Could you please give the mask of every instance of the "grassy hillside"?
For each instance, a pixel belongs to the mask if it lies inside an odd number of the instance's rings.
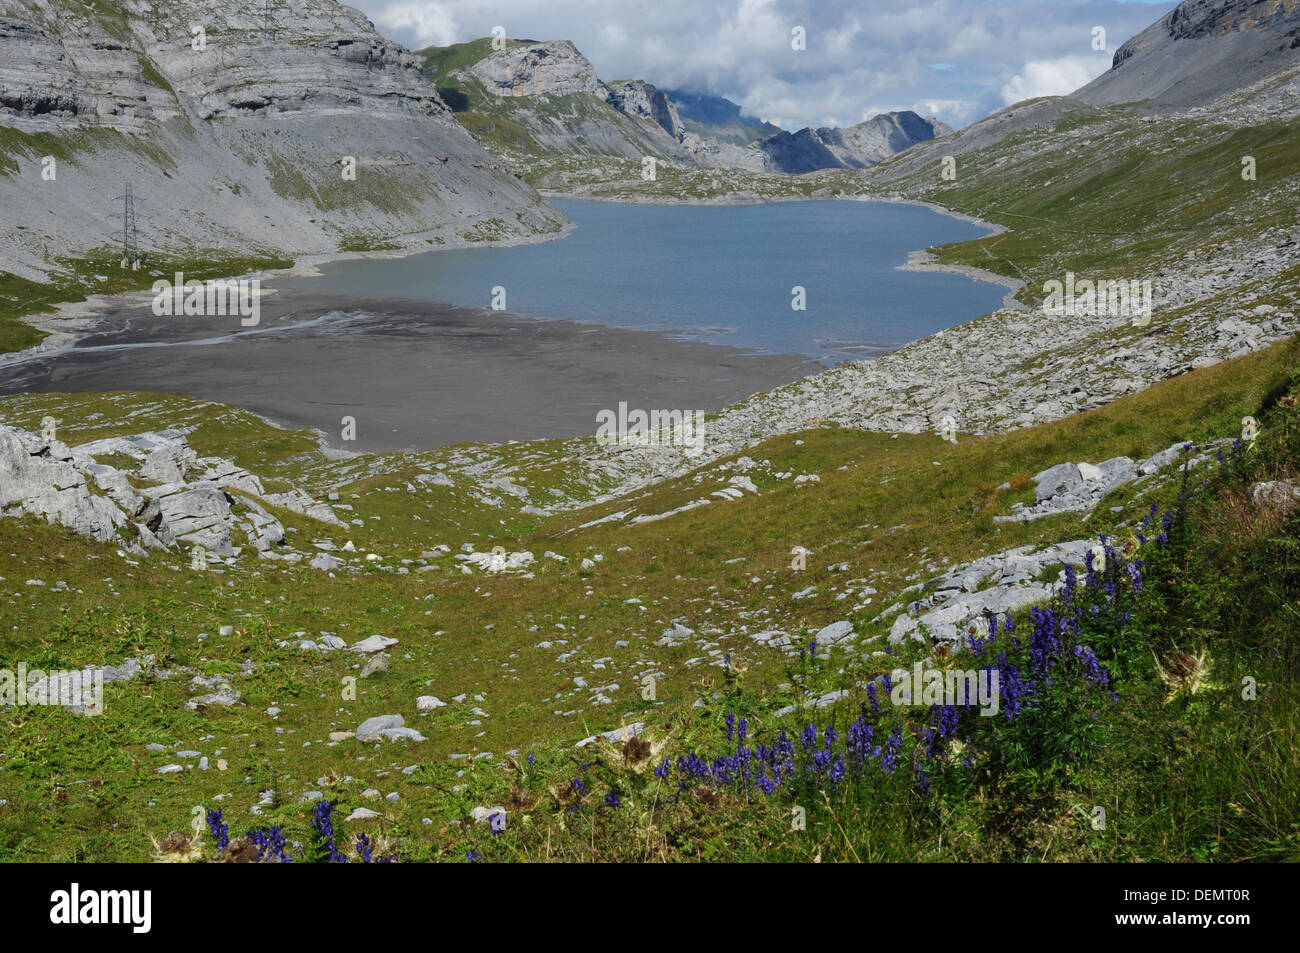
[[[727,483],[731,460],[628,498],[553,517],[479,503],[472,482],[427,487],[412,476],[468,451],[464,447],[373,466],[355,483],[341,476],[353,463],[321,463],[308,437],[274,430],[247,414],[196,401],[139,395],[24,396],[0,399],[0,420],[33,429],[54,410],[69,442],[170,424],[199,426],[190,439],[202,453],[227,453],[263,475],[340,493],[362,525],[340,530],[278,512],[298,549],[327,538],[383,557],[355,574],[248,560],[222,574],[189,572],[183,557],[121,558],[110,549],[29,520],[0,519],[0,568],[6,657],[48,667],[112,663],[147,652],[175,676],[108,685],[105,713],[97,719],[34,706],[11,711],[0,763],[0,850],[8,858],[144,859],[170,830],[187,828],[191,807],[220,808],[231,833],[275,823],[308,851],[316,791],[343,812],[369,805],[381,818],[348,823],[403,859],[610,858],[1107,859],[1293,856],[1296,779],[1293,628],[1295,519],[1276,520],[1242,501],[1252,480],[1296,475],[1300,462],[1300,419],[1277,399],[1295,390],[1296,345],[1291,343],[1164,383],[1107,407],[1036,429],[948,444],[934,438],[820,429],[770,441],[749,452],[757,492],[645,523],[591,522],[621,511],[662,514]],[[1112,674],[1116,702],[1075,673],[1042,698],[1045,712],[1073,711],[1067,732],[1057,715],[961,722],[960,748],[925,757],[924,720],[872,711],[863,686],[917,651],[879,641],[912,587],[949,565],[992,550],[1101,532],[1126,539],[1154,504],[1182,515],[1167,547],[1144,549],[1146,591],[1125,597],[1130,622],[1088,618],[1082,636]],[[1178,481],[1116,493],[1081,527],[1078,515],[996,525],[991,517],[1032,496],[1028,476],[1061,460],[1094,460],[1234,434],[1246,412],[1263,421],[1259,449],[1196,472],[1207,484],[1180,510]],[[838,732],[829,767],[804,766],[768,796],[748,781],[727,783],[708,766],[737,752],[724,733],[728,713],[746,719],[747,745],[801,735],[809,720]],[[358,675],[361,658],[278,647],[279,641],[322,633],[394,636],[390,671],[357,682],[356,700],[342,697],[342,678]],[[581,493],[565,445],[543,443],[482,452],[515,455],[514,479],[536,492]],[[879,746],[898,725],[900,770],[885,772],[871,750],[851,788],[827,778],[864,706]],[[565,555],[537,560],[532,578],[463,574],[453,555],[463,542]],[[854,622],[855,636],[827,658],[789,658],[746,634],[779,627],[798,644],[840,618]],[[1207,649],[1217,687],[1168,702],[1155,663]],[[400,713],[429,740],[368,745],[327,736],[385,713]],[[247,703],[230,709],[184,710],[192,676],[228,675]],[[571,747],[583,736],[644,720],[648,748]],[[508,810],[504,835],[464,820],[476,805]],[[213,766],[159,776],[178,750],[201,751]],[[778,716],[778,710],[841,688],[849,693],[829,708]],[[1243,673],[1262,686],[1251,708],[1234,700]],[[1092,831],[1088,812],[1102,803],[1112,819],[1105,832]],[[418,716],[415,697],[430,693],[449,705]],[[680,644],[660,644],[675,622],[697,633]],[[806,571],[790,568],[795,544],[813,550]],[[821,477],[800,485],[763,476],[785,471]],[[790,829],[791,807],[807,809],[807,830]],[[1016,617],[1016,628],[1026,652],[1029,620]],[[975,752],[969,769],[952,751]]]

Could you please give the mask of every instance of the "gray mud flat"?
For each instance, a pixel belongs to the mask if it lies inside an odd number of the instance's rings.
[[[360,300],[341,296],[300,293],[263,297],[259,326],[243,329],[238,317],[155,317],[148,307],[105,311],[100,327],[73,345],[0,368],[0,393],[137,391],[181,394],[249,409],[283,426],[317,428],[335,448],[371,451],[425,449],[465,442],[496,442],[594,434],[597,412],[626,401],[629,408],[709,411],[822,369],[802,356],[753,354],[733,348],[673,339],[656,332],[618,329],[566,321],[541,321],[422,302]],[[356,418],[356,441],[341,440],[343,417]]]

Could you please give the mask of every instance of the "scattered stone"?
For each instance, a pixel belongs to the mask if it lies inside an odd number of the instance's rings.
[[[243,702],[243,695],[231,687],[227,686],[216,692],[196,697],[187,702],[185,706],[187,709],[194,710],[206,707],[229,707]]]
[[[1272,508],[1286,513],[1300,501],[1300,485],[1289,481],[1269,481],[1255,484],[1252,488],[1251,493],[1252,500],[1256,506]]]
[[[347,650],[362,654],[372,654],[380,652],[398,643],[397,639],[375,634],[352,645]]]

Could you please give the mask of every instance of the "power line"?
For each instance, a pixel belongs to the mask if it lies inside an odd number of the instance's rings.
[[[122,248],[123,252],[122,263],[123,268],[130,267],[134,270],[138,270],[140,261],[133,188],[132,183],[128,180],[124,197],[122,240]]]

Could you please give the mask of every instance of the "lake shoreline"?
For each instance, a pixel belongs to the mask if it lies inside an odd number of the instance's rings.
[[[433,303],[292,292],[265,297],[258,327],[239,329],[237,317],[156,318],[146,303],[121,304],[105,312],[97,325],[73,344],[0,367],[0,394],[133,390],[181,394],[240,407],[278,426],[318,432],[324,452],[418,452],[461,443],[485,444],[590,436],[596,432],[596,412],[626,403],[633,408],[714,411],[825,369],[801,355],[762,354],[724,345],[676,339],[662,332],[619,328],[567,320],[539,319]],[[342,418],[356,418],[357,440],[342,440]],[[222,364],[213,363],[202,350],[216,343],[224,347]],[[233,362],[242,371],[237,379],[224,370]],[[339,361],[348,362],[348,374],[338,374]]]

